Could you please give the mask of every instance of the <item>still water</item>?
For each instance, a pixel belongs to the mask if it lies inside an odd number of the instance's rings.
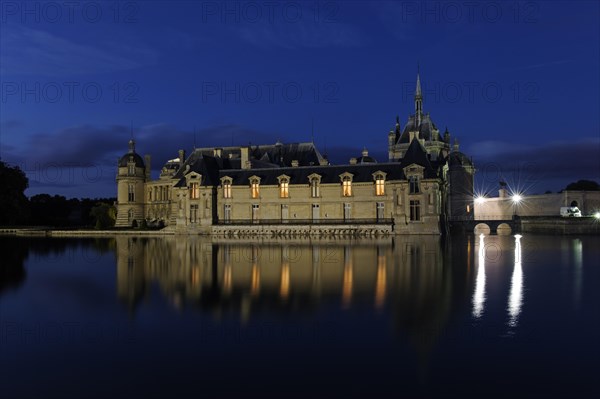
[[[147,238],[59,239],[0,237],[3,258],[0,270],[0,386],[2,398],[69,398],[253,396],[303,397],[310,396],[377,397],[573,397],[600,394],[596,379],[600,364],[600,237],[517,236],[455,237],[445,240],[438,237],[403,237],[378,240],[212,240],[208,238]]]

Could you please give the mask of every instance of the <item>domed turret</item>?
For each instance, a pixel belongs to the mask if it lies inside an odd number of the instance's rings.
[[[135,142],[131,139],[128,144],[129,144],[129,151],[120,158],[118,164],[119,167],[128,167],[129,163],[134,163],[136,167],[143,168],[145,167],[144,160],[140,155],[135,152]]]
[[[356,161],[357,164],[376,163],[378,162],[372,157],[368,155],[368,150],[365,148],[363,148],[361,155],[361,157],[357,158]]]
[[[128,152],[121,157],[118,162],[117,185],[117,219],[115,225],[118,227],[130,227],[139,223],[144,217],[144,211],[143,207],[144,201],[144,184],[150,177],[146,170],[146,166],[143,158],[135,152],[135,142],[131,139],[128,144],[129,148]]]

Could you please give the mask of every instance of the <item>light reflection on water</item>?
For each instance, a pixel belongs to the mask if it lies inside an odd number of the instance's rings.
[[[485,298],[485,265],[486,249],[484,240],[485,236],[484,234],[480,234],[479,239],[477,272],[476,283],[472,301],[473,303],[473,309],[472,313],[475,318],[479,318],[483,313]]]
[[[522,258],[521,247],[521,241],[522,236],[517,234],[515,238],[514,263],[514,267],[511,279],[511,285],[508,304],[509,321],[508,324],[511,327],[516,327],[518,322],[518,318],[521,311],[523,286]]]
[[[596,263],[599,245],[596,237],[569,238],[518,236],[438,237],[431,236],[360,240],[343,239],[329,240],[213,240],[200,237],[81,239],[21,239],[0,237],[0,244],[6,257],[0,270],[0,355],[10,367],[0,366],[0,382],[9,396],[36,397],[33,385],[13,383],[23,375],[43,376],[48,381],[60,381],[60,376],[82,373],[73,383],[84,388],[97,377],[82,371],[92,358],[103,366],[118,358],[141,376],[111,376],[113,386],[136,386],[138,396],[169,393],[173,386],[187,387],[180,379],[159,373],[147,358],[165,359],[176,375],[194,370],[194,375],[205,375],[202,386],[210,393],[224,388],[212,363],[224,362],[229,374],[250,386],[265,373],[277,375],[280,380],[293,385],[292,373],[284,375],[284,370],[297,367],[312,371],[322,386],[336,385],[336,394],[366,392],[380,386],[393,390],[400,380],[403,392],[431,396],[421,390],[430,383],[440,387],[456,384],[503,391],[503,385],[495,385],[494,372],[500,370],[522,385],[529,370],[545,370],[546,376],[560,382],[566,377],[557,369],[536,360],[539,353],[551,353],[557,358],[596,359],[599,328],[592,314],[600,304]],[[48,343],[29,331],[55,331],[57,323],[96,323],[100,320],[112,330],[135,331],[135,341],[113,341],[59,340]],[[565,390],[592,369],[570,365],[571,379],[564,379]],[[141,382],[163,378],[170,389],[155,390]],[[514,368],[497,355],[500,351],[522,366]],[[59,388],[46,387],[51,396],[69,397]],[[309,380],[299,390],[319,390]],[[508,325],[511,342],[502,342]],[[99,391],[95,397],[107,397],[112,391]],[[290,328],[295,334],[273,334]],[[567,351],[555,346],[564,340]],[[245,331],[259,331],[257,335],[246,335]]]

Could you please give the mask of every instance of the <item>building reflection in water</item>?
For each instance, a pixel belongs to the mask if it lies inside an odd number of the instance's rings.
[[[508,325],[511,327],[516,327],[518,323],[518,318],[521,310],[523,299],[522,300],[523,284],[523,275],[521,263],[521,235],[517,234],[515,237],[515,243],[514,266],[511,282],[508,305],[509,320]]]
[[[452,307],[461,306],[471,285],[470,276],[470,244],[461,239],[449,248],[443,249],[440,236],[407,236],[372,240],[339,239],[331,240],[283,240],[259,238],[246,241],[235,239],[214,239],[203,237],[188,237],[180,241],[176,237],[150,238],[117,237],[117,290],[119,298],[134,312],[148,293],[148,287],[158,284],[161,293],[173,305],[208,310],[215,315],[236,313],[242,322],[254,314],[268,312],[275,314],[311,311],[326,303],[335,303],[345,311],[370,309],[391,312],[394,328],[413,338],[417,346],[427,353],[450,317]]]
[[[579,309],[581,301],[581,294],[583,279],[583,245],[581,239],[577,238],[572,240],[574,261],[573,284],[573,303],[575,310]]]
[[[475,287],[472,300],[472,313],[473,317],[478,318],[483,314],[485,299],[486,299],[485,286],[486,282],[485,269],[485,263],[486,251],[484,239],[485,238],[484,234],[479,235],[478,254],[478,266]]]

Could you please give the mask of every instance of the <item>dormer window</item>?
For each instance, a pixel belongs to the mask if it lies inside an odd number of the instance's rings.
[[[312,174],[308,177],[309,179],[309,184],[310,188],[311,198],[316,198],[320,197],[320,186],[321,176],[317,174]]]
[[[383,172],[377,172],[373,174],[373,175],[375,182],[375,192],[376,196],[384,196],[385,194],[385,173]]]
[[[231,198],[232,196],[232,189],[231,182],[225,182],[223,185],[223,197],[226,198]]]
[[[199,183],[197,182],[193,182],[191,183],[190,184],[190,198],[193,199],[199,199],[200,197],[200,190]]]
[[[278,177],[280,189],[280,198],[289,198],[289,176],[283,175]]]
[[[250,178],[250,180],[251,198],[256,199],[258,199],[260,195],[260,180],[261,179],[256,176],[254,176]]]
[[[410,176],[409,179],[409,194],[416,194],[420,193],[419,182],[419,180],[417,176]]]
[[[340,175],[342,182],[342,196],[347,197],[353,196],[352,195],[352,179],[353,175],[349,173],[345,173],[341,175]]]
[[[223,193],[223,198],[227,199],[232,198],[232,179],[228,177],[224,177],[220,180],[222,181]]]

